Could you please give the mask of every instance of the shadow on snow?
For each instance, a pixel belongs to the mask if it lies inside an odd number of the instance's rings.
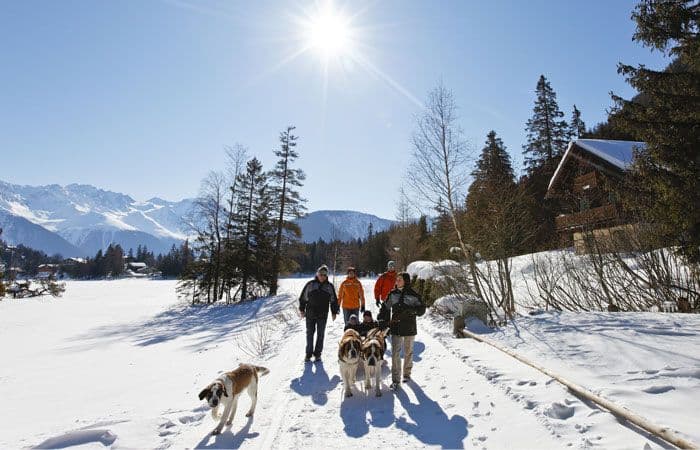
[[[274,297],[230,305],[193,306],[180,304],[167,309],[143,321],[96,327],[71,339],[79,346],[87,349],[128,340],[139,346],[150,346],[174,340],[186,336],[193,338],[194,342],[187,347],[193,351],[199,350],[205,345],[218,342],[232,334],[246,330],[254,325],[260,318],[269,318],[286,309],[293,300],[290,295],[281,295]]]
[[[314,404],[321,405],[325,405],[328,401],[328,393],[337,387],[341,380],[340,376],[335,375],[330,379],[325,369],[322,361],[312,363],[310,362],[305,363],[304,370],[300,377],[292,379],[290,383],[290,388],[301,396],[310,396]]]
[[[437,402],[428,397],[416,382],[403,383],[404,388],[397,391],[396,395],[400,403],[414,423],[409,423],[405,418],[401,417],[396,420],[396,427],[414,436],[423,443],[427,445],[438,445],[444,448],[464,448],[464,441],[468,434],[467,420],[463,416],[453,415],[450,419],[445,412]],[[418,403],[412,403],[404,390],[407,385],[414,392]]]
[[[232,431],[232,426],[226,426],[221,434],[214,436],[209,433],[199,442],[195,448],[200,449],[235,449],[240,448],[244,441],[248,439],[252,439],[257,437],[261,434],[257,432],[249,432],[253,422],[253,417],[249,417],[245,425],[238,432],[234,433]]]

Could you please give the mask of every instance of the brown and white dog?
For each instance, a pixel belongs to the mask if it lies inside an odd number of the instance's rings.
[[[351,387],[355,382],[356,373],[361,357],[361,339],[359,334],[355,329],[347,329],[340,341],[339,346],[338,355],[340,370],[344,385],[346,397],[353,396]]]
[[[220,422],[212,432],[213,435],[217,435],[222,431],[224,424],[231,425],[236,412],[239,397],[245,389],[251,398],[252,404],[245,417],[250,417],[254,414],[257,401],[257,397],[259,376],[265,375],[269,373],[268,368],[246,364],[240,364],[239,367],[232,371],[223,374],[199,393],[199,399],[202,400],[206,399],[209,405],[212,409],[212,417],[216,420],[220,418]],[[224,410],[223,415],[218,416],[218,409],[221,404],[224,404]]]
[[[385,344],[384,340],[388,330],[383,330],[379,328],[371,329],[362,343],[362,358],[364,363],[365,379],[365,386],[366,390],[371,390],[371,378],[374,377],[375,381],[375,386],[376,396],[381,396],[380,382],[383,359],[385,351]]]

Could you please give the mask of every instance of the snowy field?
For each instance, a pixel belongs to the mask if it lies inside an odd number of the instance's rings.
[[[323,363],[303,364],[304,328],[293,312],[296,298],[306,279],[283,279],[280,296],[233,307],[190,307],[175,298],[175,282],[139,280],[69,282],[63,299],[0,300],[0,448],[68,448],[288,448],[299,447],[334,448],[417,448],[657,448],[669,446],[577,397],[546,376],[485,345],[469,339],[452,339],[450,324],[428,315],[420,318],[414,358],[413,380],[395,394],[388,390],[391,375],[385,366],[382,398],[364,394],[358,380],[355,397],[344,399],[336,355],[343,319],[328,323]],[[696,443],[700,442],[700,315],[587,313],[583,314],[548,314],[518,319],[514,325],[487,336],[660,424],[676,429]],[[268,367],[272,372],[261,379],[258,407],[252,420],[243,415],[250,402],[244,395],[232,426],[216,437],[209,435],[215,424],[197,393],[223,371],[231,370],[244,360]],[[265,357],[251,357],[255,346],[264,346]],[[373,281],[363,281],[369,299]]]

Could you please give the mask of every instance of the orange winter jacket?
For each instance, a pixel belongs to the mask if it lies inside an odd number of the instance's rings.
[[[397,275],[397,271],[388,271],[379,276],[375,284],[374,291],[375,300],[385,301],[391,291],[394,289]]]
[[[344,309],[359,309],[360,307],[365,305],[364,291],[361,282],[356,278],[346,278],[341,284],[338,291],[338,298],[340,306]]]

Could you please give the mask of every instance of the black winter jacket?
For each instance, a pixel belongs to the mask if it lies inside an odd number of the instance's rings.
[[[306,317],[311,318],[327,318],[330,307],[332,313],[337,315],[339,311],[339,306],[334,287],[329,281],[320,282],[317,277],[305,284],[299,299],[299,310],[305,313]]]
[[[425,312],[426,308],[418,293],[409,287],[405,287],[402,291],[396,288],[391,291],[386,300],[382,305],[377,318],[382,327],[386,326],[390,326],[390,333],[395,336],[415,336],[417,332],[416,316],[422,316]]]

